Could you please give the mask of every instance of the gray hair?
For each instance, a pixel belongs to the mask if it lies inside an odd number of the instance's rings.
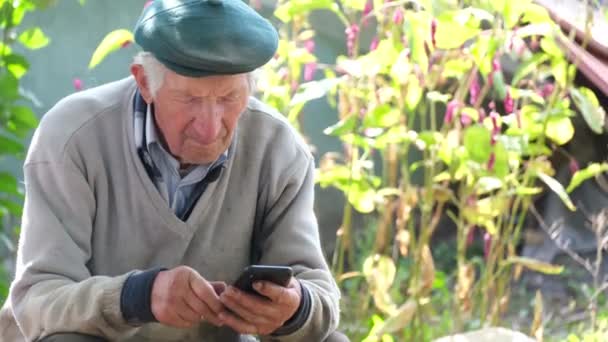
[[[163,84],[165,75],[168,69],[161,63],[157,59],[151,52],[139,52],[134,58],[133,64],[141,65],[144,69],[144,73],[147,79],[149,88],[152,95],[154,98]],[[247,80],[250,92],[253,93],[256,88],[257,70],[247,73]]]

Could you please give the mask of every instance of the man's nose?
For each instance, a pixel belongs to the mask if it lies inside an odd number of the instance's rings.
[[[208,144],[217,139],[220,133],[221,129],[222,114],[221,109],[214,105],[201,106],[201,110],[196,117],[193,123],[193,127],[197,140],[203,144]]]

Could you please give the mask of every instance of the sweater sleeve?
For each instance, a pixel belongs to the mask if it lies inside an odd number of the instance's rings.
[[[277,183],[269,185],[267,205],[263,221],[260,251],[261,257],[259,262],[263,264],[290,265],[294,270],[297,278],[310,295],[309,313],[300,328],[285,335],[274,335],[268,340],[277,341],[322,341],[337,328],[339,321],[339,306],[340,292],[329,270],[321,249],[317,221],[313,210],[314,196],[314,162],[311,156],[302,154],[283,174]]]
[[[131,273],[114,277],[106,276],[92,276],[86,264],[92,256],[91,239],[96,207],[94,193],[83,172],[67,157],[62,160],[25,163],[24,170],[26,195],[17,260],[16,278],[11,288],[10,297],[14,317],[26,340],[31,341],[59,332],[71,332],[102,336],[111,340],[116,340],[135,333],[137,328],[128,324],[123,318],[120,308],[120,295],[124,283]]]

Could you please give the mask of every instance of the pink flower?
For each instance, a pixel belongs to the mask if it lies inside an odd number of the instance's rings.
[[[493,58],[492,67],[494,72],[501,71],[500,56],[496,55],[494,59]]]
[[[512,113],[514,109],[514,101],[511,95],[510,89],[511,88],[507,89],[506,96],[503,103],[506,113]]]
[[[144,9],[151,5],[153,2],[153,0],[148,0],[144,5],[143,7]]]
[[[434,17],[431,22],[431,39],[433,48],[436,48],[436,37],[438,21],[437,21]]]
[[[354,56],[354,53],[355,43],[358,37],[359,32],[360,30],[358,25],[354,24],[353,24],[345,30],[348,53],[350,56]]]
[[[555,87],[553,83],[548,83],[544,84],[540,92],[540,94],[543,98],[547,99],[548,98],[553,94]]]
[[[317,64],[316,62],[313,62],[306,64],[304,68],[304,80],[308,82],[313,80],[315,74],[317,69]]]
[[[446,112],[444,118],[444,123],[448,124],[452,123],[454,115],[460,105],[458,100],[451,100],[447,105]]]
[[[580,170],[580,167],[576,159],[572,158],[570,158],[569,167],[571,173],[573,174]]]
[[[478,112],[479,116],[479,122],[483,122],[483,121],[486,117],[486,113],[484,109],[483,108],[479,108]]]
[[[461,123],[464,127],[465,127],[469,126],[472,122],[472,118],[466,114],[462,113],[460,117]]]
[[[250,1],[252,8],[258,10],[262,8],[262,0],[252,0]]]
[[[492,244],[492,236],[487,232],[485,232],[484,237],[484,258],[487,260],[489,256]]]
[[[495,146],[498,136],[498,135],[501,131],[500,127],[498,124],[498,120],[499,114],[495,111],[490,112],[490,117],[492,122],[493,130],[492,128],[491,139],[491,144]]]
[[[494,152],[492,152],[490,156],[488,161],[487,166],[488,171],[492,171],[494,170],[495,162],[496,157]]]
[[[81,79],[77,78],[76,77],[73,81],[73,86],[76,91],[81,91],[83,88],[83,83]]]
[[[373,8],[373,2],[372,0],[368,0],[365,5],[362,15],[363,17],[362,22],[363,26],[367,26],[369,18],[369,14],[372,12]]]
[[[480,87],[478,75],[479,74],[475,73],[472,80],[470,90],[470,99],[469,103],[472,105],[476,105],[475,104],[478,100],[480,92]]]
[[[403,11],[399,6],[395,11],[392,18],[393,22],[397,25],[401,25],[402,24],[404,19],[404,15]]]
[[[372,51],[376,50],[379,44],[379,40],[377,36],[373,38],[370,44],[370,46],[369,50]]]
[[[313,39],[309,39],[304,42],[304,46],[306,50],[310,53],[313,53],[315,50],[315,43]]]

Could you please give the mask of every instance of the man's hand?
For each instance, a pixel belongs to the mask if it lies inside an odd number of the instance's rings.
[[[298,281],[292,278],[287,287],[283,287],[270,282],[259,281],[254,284],[254,289],[259,293],[267,298],[249,294],[239,290],[231,286],[221,294],[220,300],[230,312],[223,312],[219,316],[223,323],[241,334],[251,334],[268,335],[282,326],[287,320],[293,316],[299,307],[302,295],[300,285]]]
[[[159,322],[166,325],[179,328],[189,328],[205,320],[217,326],[223,325],[218,315],[225,310],[219,298],[226,288],[225,282],[208,282],[195,270],[186,266],[180,266],[173,269],[160,272],[154,282],[151,297],[151,305],[152,313]]]

